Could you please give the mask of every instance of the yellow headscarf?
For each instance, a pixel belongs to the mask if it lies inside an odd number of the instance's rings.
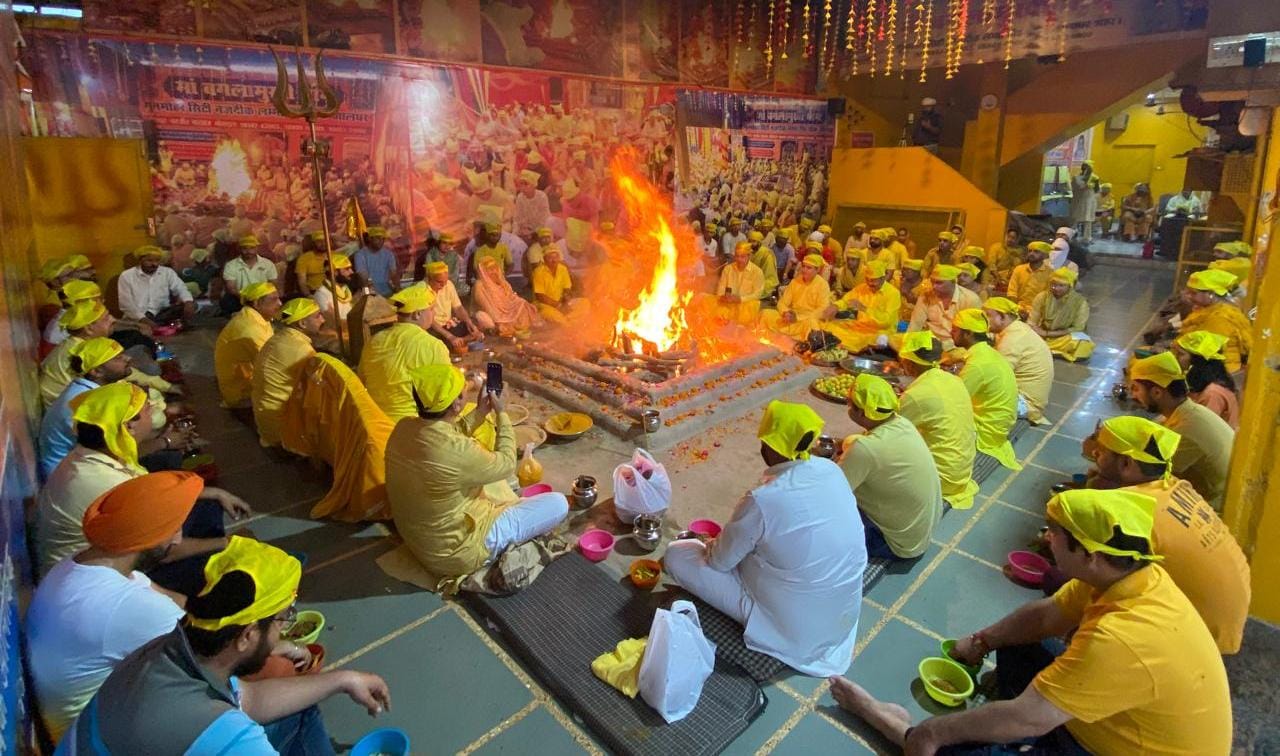
[[[981,271],[978,266],[972,263],[965,262],[955,266],[961,273],[965,273],[976,280],[981,275]]]
[[[1216,251],[1222,251],[1237,257],[1251,257],[1253,253],[1253,249],[1251,245],[1246,242],[1240,241],[1230,241],[1216,244],[1213,249]]]
[[[919,259],[904,259],[901,264],[903,269],[906,269],[919,272],[923,270],[923,260]]]
[[[465,387],[465,377],[461,370],[451,365],[432,364],[415,368],[408,371],[412,389],[423,406],[428,412],[437,413],[445,411],[462,393]]]
[[[872,420],[885,420],[897,412],[900,406],[899,398],[889,383],[882,377],[866,373],[857,375],[850,395],[853,404]]]
[[[1220,296],[1227,296],[1238,284],[1238,277],[1224,270],[1212,269],[1207,269],[1192,274],[1189,279],[1187,285],[1191,289],[1211,292]]]
[[[989,324],[985,315],[981,309],[974,308],[960,310],[953,319],[953,325],[964,330],[980,334],[986,334],[989,330]]]
[[[960,271],[958,267],[946,264],[939,264],[933,268],[931,275],[931,279],[935,281],[955,281]]]
[[[762,242],[765,236],[759,231],[752,230],[748,235],[749,241],[758,242]]]
[[[59,291],[62,299],[68,306],[81,301],[102,298],[102,290],[96,282],[74,279],[64,284]]]
[[[863,263],[865,271],[865,279],[869,280],[871,279],[884,278],[887,274],[887,266],[883,261],[875,260],[870,260]]]
[[[154,245],[144,245],[133,250],[133,255],[136,260],[140,261],[145,258],[150,257],[164,258],[166,254],[165,250],[158,246]]]
[[[350,257],[344,253],[332,253],[333,270],[339,270],[346,269],[352,267],[352,263]]]
[[[1164,465],[1166,469],[1164,476],[1166,482],[1172,474],[1173,458],[1181,439],[1180,434],[1148,419],[1135,416],[1116,416],[1103,421],[1098,432],[1098,443],[1110,451],[1130,457],[1141,462]],[[1157,454],[1149,452],[1153,441]]]
[[[1047,254],[1051,253],[1053,249],[1052,245],[1043,241],[1033,241],[1027,244],[1027,249],[1041,252]]]
[[[806,434],[811,434],[810,443],[815,440],[825,424],[822,419],[809,405],[773,400],[766,408],[758,430],[758,438],[770,448],[787,459],[805,459],[809,458],[808,447],[801,449],[797,448],[804,439]]]
[[[1185,379],[1185,375],[1176,357],[1170,352],[1164,352],[1135,361],[1130,368],[1130,379],[1135,380],[1143,380],[1151,382],[1162,387],[1167,387],[1172,382]]]
[[[1055,270],[1051,276],[1051,281],[1063,283],[1070,287],[1074,287],[1078,279],[1078,274],[1069,268],[1064,267]]]
[[[832,227],[826,224],[818,226],[817,231],[828,235],[832,233]]]
[[[1176,339],[1175,344],[1186,352],[1197,355],[1205,359],[1223,361],[1225,360],[1224,348],[1228,341],[1227,337],[1213,332],[1200,330],[1184,334]]]
[[[398,314],[411,314],[425,310],[433,305],[436,297],[433,291],[424,284],[420,283],[401,290],[392,295],[389,300],[395,308]]]
[[[62,275],[74,269],[68,263],[66,259],[55,259],[45,261],[41,266],[38,276],[40,280],[48,283],[52,282]]]
[[[1119,549],[1105,544],[1114,536],[1115,529],[1129,536],[1143,538],[1150,544],[1153,530],[1156,499],[1150,496],[1122,489],[1109,490],[1079,489],[1065,491],[1053,497],[1047,504],[1047,516],[1072,534],[1089,552],[1131,557],[1144,561],[1159,561],[1162,557],[1129,549]]]
[[[982,247],[974,245],[966,246],[961,255],[963,257],[973,257],[981,260],[985,260],[985,251]]]
[[[937,367],[941,358],[941,348],[930,331],[912,331],[902,335],[901,345],[898,350],[899,356],[921,365],[929,367]]]
[[[185,621],[193,627],[208,631],[216,631],[226,627],[245,626],[274,616],[295,603],[301,576],[301,563],[294,557],[272,545],[250,538],[232,536],[227,547],[210,558],[204,568],[205,586],[198,596],[204,596],[212,592],[223,578],[234,572],[244,572],[252,578],[254,585],[254,597],[250,605],[226,617],[198,618],[188,614]]]
[[[820,255],[814,254],[810,254],[803,258],[802,263],[819,270],[825,265],[825,261]]]
[[[260,245],[260,241],[254,234],[249,234],[239,238],[238,245],[242,250],[256,250]]]
[[[96,337],[79,342],[69,350],[71,355],[79,358],[81,365],[81,375],[86,374],[121,354],[124,350],[123,346],[115,340],[105,337]]]
[[[958,241],[958,237],[953,233],[949,231],[943,231],[938,234],[938,241],[947,241],[953,244]]]
[[[745,251],[749,254],[752,250],[750,243],[745,241],[743,242],[738,242],[734,247],[734,254]]]
[[[1019,311],[1018,304],[1009,299],[1004,297],[990,297],[983,305],[984,309],[989,309],[996,312],[1009,315],[1018,315]]]
[[[255,282],[244,287],[241,292],[240,296],[242,303],[253,303],[260,299],[278,291],[274,284],[267,282]]]
[[[287,325],[295,324],[320,311],[319,305],[311,298],[299,297],[286,302],[281,311],[283,323]]]
[[[147,401],[147,395],[144,390],[130,383],[116,382],[90,390],[72,399],[71,404],[73,421],[97,426],[102,430],[107,448],[116,459],[139,470],[137,444],[126,424],[138,415]]]
[[[68,308],[59,318],[59,324],[68,331],[76,331],[94,323],[107,314],[106,308],[100,300],[92,299],[78,302]]]
[[[448,273],[448,265],[442,261],[432,261],[425,266],[425,274],[433,276],[442,273]],[[485,257],[486,260],[495,259],[491,257]]]

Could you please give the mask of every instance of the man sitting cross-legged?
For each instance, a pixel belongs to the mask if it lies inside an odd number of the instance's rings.
[[[942,354],[941,344],[927,331],[905,333],[899,350],[900,363],[905,373],[914,379],[901,396],[900,411],[919,431],[932,453],[940,477],[943,498],[956,509],[969,509],[979,488],[972,475],[976,452],[976,431],[973,407],[969,394],[962,380],[939,367]]]
[[[1018,396],[1016,379],[1010,364],[992,347],[987,318],[981,309],[968,309],[958,312],[953,322],[953,336],[956,346],[965,349],[963,365],[958,374],[972,398],[978,450],[993,457],[1004,466],[1015,471],[1021,469],[1008,436],[1017,420]]]
[[[670,575],[686,589],[745,626],[746,646],[781,660],[799,672],[810,675],[841,674],[851,663],[860,610],[863,574],[867,560],[865,538],[853,495],[840,469],[828,459],[809,456],[808,449],[823,427],[823,420],[807,405],[771,401],[766,409],[758,432],[761,456],[768,467],[761,484],[743,497],[720,535],[707,546],[693,539],[671,543],[663,560]]]
[[[1038,425],[1049,422],[1043,413],[1048,403],[1054,375],[1053,355],[1045,341],[1020,319],[1016,302],[1003,297],[992,297],[982,306],[994,338],[997,351],[1008,361],[1014,372],[1019,396],[1018,415],[1026,417],[1030,423]]]

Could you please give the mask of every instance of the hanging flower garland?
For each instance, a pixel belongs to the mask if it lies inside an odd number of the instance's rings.
[[[783,25],[782,47],[781,60],[788,60],[788,50],[791,43],[790,30],[792,15],[792,7],[791,0],[784,0]]]
[[[885,64],[884,75],[887,77],[892,75],[895,49],[895,42],[898,7],[898,0],[890,0],[887,13],[887,19],[886,23],[887,29]]]
[[[924,84],[927,80],[927,71],[930,54],[930,42],[932,26],[932,18],[933,0],[926,0],[925,5],[925,16],[923,24],[923,35],[921,49],[921,66],[919,82]]]
[[[1004,40],[1004,70],[1009,69],[1012,56],[1014,36],[1014,24],[1016,13],[1016,0],[1006,0],[1006,13],[1002,33]]]
[[[766,70],[766,76],[771,75],[773,66],[773,41],[775,26],[775,18],[776,0],[769,0],[769,5],[764,49]]]

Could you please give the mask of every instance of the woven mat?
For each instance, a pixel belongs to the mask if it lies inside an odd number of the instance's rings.
[[[589,665],[596,656],[612,650],[622,639],[646,636],[662,594],[640,593],[575,552],[554,561],[531,586],[511,597],[467,595],[466,600],[497,627],[513,651],[566,708],[579,718],[612,752],[648,756],[717,754],[726,748],[765,708],[767,701],[758,683],[740,668],[718,658],[714,672],[706,682],[696,709],[682,721],[669,725],[638,696],[631,700],[593,675]]]

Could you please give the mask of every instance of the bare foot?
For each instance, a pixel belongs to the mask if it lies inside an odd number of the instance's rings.
[[[903,745],[906,731],[911,725],[910,713],[903,706],[877,700],[865,689],[844,677],[831,677],[830,688],[833,697],[841,708],[864,720],[896,745]]]

